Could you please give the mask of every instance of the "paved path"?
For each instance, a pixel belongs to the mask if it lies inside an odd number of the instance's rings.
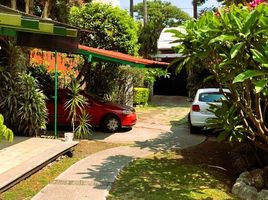
[[[134,159],[146,156],[156,152],[189,147],[200,143],[204,141],[205,137],[201,135],[190,135],[187,124],[178,125],[178,124],[172,122],[172,118],[176,118],[180,117],[181,119],[187,115],[189,108],[184,109],[173,107],[168,108],[170,109],[160,109],[148,112],[146,111],[141,115],[142,119],[133,129],[127,132],[123,132],[112,134],[99,133],[95,134],[94,139],[109,142],[132,144],[131,146],[122,146],[102,151],[92,155],[78,162],[72,166],[66,171],[56,178],[54,182],[43,189],[32,200],[104,200],[109,192],[111,186],[120,170]],[[185,99],[179,98],[181,101],[179,105],[185,102]],[[171,101],[175,99],[170,97]],[[166,100],[165,104],[170,101]],[[158,112],[158,116],[154,114]]]
[[[52,159],[61,153],[77,144],[77,142],[63,142],[59,140],[51,139],[38,138],[22,137],[17,137],[17,135],[14,139],[14,143],[9,143],[3,140],[0,146],[0,192],[5,189],[6,186],[23,177],[27,176],[27,174],[44,163],[51,159]]]

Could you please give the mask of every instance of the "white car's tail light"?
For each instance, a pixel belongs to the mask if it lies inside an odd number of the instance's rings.
[[[200,110],[200,109],[199,105],[192,105],[192,111],[197,112],[201,111]]]

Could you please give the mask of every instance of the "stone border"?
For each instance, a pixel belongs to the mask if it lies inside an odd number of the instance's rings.
[[[263,171],[259,169],[257,169],[250,172],[246,171],[240,174],[239,178],[237,179],[235,184],[234,184],[232,189],[232,193],[238,197],[245,200],[268,200],[268,190],[264,189],[263,189],[258,192],[257,188],[255,187],[253,182],[255,182],[256,181],[256,177],[252,177],[254,176],[250,173],[258,173],[257,176],[259,176],[257,181],[257,184],[260,183],[263,178]],[[259,183],[258,181],[259,180],[260,180]]]

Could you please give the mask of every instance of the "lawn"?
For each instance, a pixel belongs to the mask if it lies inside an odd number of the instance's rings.
[[[229,166],[223,166],[221,160],[226,158],[226,152],[215,151],[215,157],[213,156],[208,159],[204,156],[200,156],[202,153],[201,149],[207,148],[210,150],[215,150],[217,144],[213,142],[206,142],[208,148],[204,144],[185,150],[174,152],[159,153],[147,158],[137,160],[133,162],[128,166],[122,170],[113,186],[108,199],[109,200],[132,199],[130,200],[143,199],[147,200],[178,199],[182,200],[187,199],[213,199],[218,200],[231,199],[235,199],[229,192],[234,179],[228,169]],[[222,156],[219,154],[225,154],[220,158],[216,158],[216,156]],[[209,152],[207,156],[212,155]],[[190,155],[195,153],[197,155]]]
[[[118,146],[119,145],[109,143],[93,141],[82,141],[74,148],[73,157],[66,157],[58,161],[53,162],[53,163],[34,174],[30,177],[23,181],[18,184],[4,193],[0,194],[0,200],[27,200],[32,198],[36,194],[44,187],[50,183],[60,174],[68,168],[73,164],[89,155],[106,149],[111,148]]]

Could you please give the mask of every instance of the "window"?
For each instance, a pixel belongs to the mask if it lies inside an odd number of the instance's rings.
[[[199,101],[204,102],[219,102],[220,100],[225,98],[223,94],[216,92],[212,93],[201,93],[199,96]]]

